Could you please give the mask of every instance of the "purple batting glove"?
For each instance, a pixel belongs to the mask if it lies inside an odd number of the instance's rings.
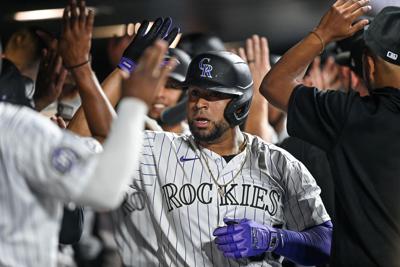
[[[274,251],[279,244],[280,240],[280,236],[278,230],[269,226],[260,224],[254,221],[245,218],[243,219],[234,219],[224,218],[224,222],[228,225],[223,227],[219,227],[214,231],[213,235],[216,236],[215,242],[223,254],[227,257],[237,259],[250,257],[259,255],[265,252],[269,252]]]

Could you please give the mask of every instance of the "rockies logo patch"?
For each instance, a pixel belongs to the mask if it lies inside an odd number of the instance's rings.
[[[60,148],[55,148],[52,154],[51,159],[51,165],[55,170],[61,174],[64,174],[70,171],[74,165],[78,162],[79,158],[78,154],[73,150],[71,148],[65,147],[58,147]]]

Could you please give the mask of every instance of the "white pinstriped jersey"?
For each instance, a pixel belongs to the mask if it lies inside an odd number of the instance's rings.
[[[255,261],[246,260],[236,261],[226,259],[214,244],[213,232],[216,227],[223,225],[223,217],[248,218],[263,224],[299,231],[312,226],[320,224],[330,219],[319,196],[320,190],[314,179],[305,167],[287,152],[248,134],[248,148],[236,156],[227,163],[224,158],[209,150],[202,148],[204,159],[196,148],[192,136],[188,135],[179,136],[171,133],[146,131],[139,171],[134,175],[133,182],[122,206],[112,214],[116,239],[125,266],[280,266],[280,259],[276,259],[272,254],[265,254],[261,260]],[[230,181],[238,171],[240,172],[233,182],[224,187],[225,193],[223,197],[218,194],[217,187],[209,173],[205,161],[207,161],[214,176],[219,177],[218,182],[224,184]]]
[[[100,150],[100,145],[91,139],[80,138],[60,129],[48,119],[29,109],[8,104],[0,103],[0,234],[0,266],[14,267],[21,266],[30,267],[47,266],[51,267],[56,265],[56,259],[60,224],[62,213],[62,202],[66,203],[74,199],[81,191],[93,170],[94,157],[89,157]]]

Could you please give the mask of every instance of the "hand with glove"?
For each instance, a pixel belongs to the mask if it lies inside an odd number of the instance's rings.
[[[265,252],[273,252],[279,244],[280,240],[280,235],[277,229],[269,226],[260,224],[254,221],[245,218],[243,219],[234,219],[224,218],[224,221],[227,226],[219,227],[214,231],[213,235],[216,236],[215,242],[220,250],[221,250],[226,257],[237,259],[250,257],[259,255]]]
[[[259,255],[265,252],[273,252],[286,258],[298,264],[309,266],[310,265],[317,265],[326,264],[329,260],[333,226],[330,220],[317,225],[312,226],[299,232],[283,229],[277,229],[267,225],[260,224],[254,221],[247,219],[234,219],[224,218],[224,221],[227,226],[219,227],[212,233],[216,236],[215,243],[225,256],[233,259],[246,258]]]
[[[166,19],[160,18],[157,19],[147,33],[146,32],[149,25],[149,21],[143,21],[135,37],[129,45],[125,50],[121,59],[118,65],[119,68],[127,72],[132,72],[141,56],[146,48],[150,46],[158,39],[164,39],[169,45],[174,41],[180,30],[176,27],[171,30],[170,29],[172,22],[171,17],[164,18]]]

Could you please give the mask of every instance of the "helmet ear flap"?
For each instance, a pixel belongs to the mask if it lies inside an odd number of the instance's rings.
[[[241,97],[237,98],[237,97],[232,99],[228,104],[226,108],[225,107],[224,116],[225,118],[231,126],[236,126],[242,124],[245,120],[248,115],[252,98],[252,94],[250,89],[250,93],[247,93]]]

